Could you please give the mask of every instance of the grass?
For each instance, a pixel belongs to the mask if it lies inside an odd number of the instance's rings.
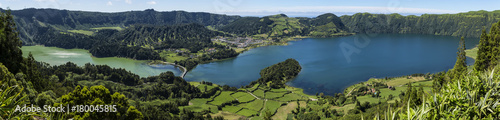
[[[231,106],[227,105],[223,107],[222,110],[223,111],[227,111],[232,113],[236,113],[242,109],[241,107],[237,106]]]
[[[387,82],[386,81],[387,85],[394,86],[398,86],[406,84],[411,82],[415,82],[416,80],[412,78],[408,79],[405,77],[400,77],[396,78],[393,80],[391,80]]]
[[[372,97],[369,95],[364,95],[366,96],[361,96],[357,97],[357,100],[361,103],[369,102],[372,103],[378,103],[379,99],[379,98]],[[380,101],[385,101],[385,99],[380,98]]]
[[[214,101],[210,102],[209,103],[209,104],[216,105],[223,105],[221,104],[225,103],[235,100],[230,94],[234,92],[228,91],[223,91],[220,95],[214,98]]]
[[[219,95],[221,95],[219,94],[223,91],[217,91],[215,95],[210,97],[212,98],[210,99],[213,99]]]
[[[96,30],[109,29],[114,29],[119,31],[124,29],[120,27],[98,27],[96,28],[90,28]]]
[[[242,48],[235,48],[234,50],[239,53],[240,53],[246,49]]]
[[[264,118],[260,116],[257,116],[250,118],[250,120],[263,120]]]
[[[184,60],[190,57],[181,56],[177,55],[178,54],[172,51],[163,51],[159,53],[159,54],[161,58],[165,58],[167,62],[171,62],[172,63],[176,61],[179,61]]]
[[[259,89],[257,90],[256,90],[252,93],[256,96],[262,98],[264,98],[264,91]]]
[[[194,99],[189,102],[193,104],[188,106],[182,106],[178,108],[183,109],[194,111],[192,112],[200,112],[204,110],[211,110],[212,113],[217,113],[218,111],[218,110],[217,106],[206,104],[202,102],[205,100],[196,100]]]
[[[245,118],[245,116],[239,115],[235,113],[225,112],[226,111],[221,111],[215,114],[211,114],[212,117],[221,116],[225,117],[224,118],[224,119],[233,120],[237,120],[241,118]]]
[[[350,109],[354,109],[355,108],[355,104],[348,104],[341,107],[337,106],[332,106],[332,109],[336,109],[338,111],[344,111],[344,114],[347,114]]]
[[[307,104],[306,101],[299,101],[299,107],[304,108],[308,105]]]
[[[259,112],[252,110],[246,109],[242,109],[235,114],[237,114],[249,117],[252,116],[260,114],[259,113]]]
[[[189,101],[192,105],[198,106],[196,105],[199,105],[206,104],[207,102],[211,100],[212,99],[202,98],[196,98]]]
[[[238,105],[241,107],[246,108],[250,110],[259,111],[263,108],[264,104],[264,101],[259,99],[257,99],[253,101],[248,103],[240,104]]]
[[[238,92],[231,95],[232,96],[237,99],[238,99],[239,102],[242,103],[248,102],[253,100],[256,99],[256,98],[249,94],[245,92]]]
[[[275,101],[271,100],[267,100],[269,101],[266,101],[265,109],[260,112],[265,113],[265,111],[269,110],[271,113],[272,114],[274,114],[277,110],[280,106],[281,107],[282,102]]]
[[[265,99],[273,99],[277,98],[282,97],[286,94],[288,93],[286,92],[266,92],[265,95]]]
[[[290,113],[298,107],[298,106],[297,102],[291,102],[289,103],[285,106],[280,107],[277,111],[277,113],[273,116],[272,117],[273,120],[286,120],[289,113]]]
[[[380,96],[386,99],[387,99],[389,95],[391,95],[395,98],[392,99],[399,99],[399,95],[401,92],[402,91],[406,91],[406,89],[403,90],[395,88],[397,89],[395,90],[391,90],[387,88],[383,88],[385,89],[380,89]]]
[[[205,85],[207,88],[206,92],[207,91],[208,91],[214,88],[216,88],[216,86],[212,85],[200,84],[196,87],[198,88],[202,91],[205,91]]]
[[[287,94],[282,97],[281,97],[275,100],[284,101],[291,101],[302,100],[306,100],[308,99],[304,97],[294,93],[289,93],[291,94]]]
[[[285,88],[290,91],[296,94],[307,97],[315,99],[317,99],[317,96],[305,94],[303,91],[303,89],[299,88],[292,87],[288,86],[285,87]]]
[[[380,91],[380,97],[379,97],[381,101],[386,101],[389,95],[391,95],[393,96],[393,100],[389,100],[388,102],[393,104],[394,100],[399,100],[399,95],[401,92],[405,92],[407,89],[408,85],[401,85],[396,87],[395,86],[396,90],[391,90],[387,88],[383,88],[379,89]],[[431,91],[433,82],[432,80],[428,80],[424,81],[421,81],[413,82],[412,85],[413,86],[418,89],[420,85],[421,86],[422,86],[424,91],[429,92]],[[371,103],[378,103],[379,99],[377,98],[371,97],[371,95],[367,95],[363,96],[358,96],[357,99],[361,103],[363,103],[367,101]],[[400,82],[400,84],[403,84],[405,82]],[[402,78],[401,81],[403,81]],[[406,79],[405,77],[404,79]]]
[[[195,86],[195,87],[201,84],[200,82],[189,82],[189,84]]]
[[[217,41],[213,41],[213,43],[225,46],[229,43]]]
[[[473,47],[475,48],[465,50],[466,54],[466,56],[471,58],[476,59],[477,55],[478,47]]]
[[[190,105],[188,106],[184,106],[183,109],[191,110],[192,111],[196,112],[200,112],[204,110],[208,110],[210,109],[212,113],[217,113],[218,111],[217,107],[213,105],[206,104],[208,100],[209,101],[212,99],[202,98],[196,98],[194,99],[193,99],[189,101]]]
[[[289,91],[284,88],[279,88],[281,89],[272,89],[269,91],[274,92],[287,92]]]
[[[250,88],[246,89],[253,92],[254,90],[258,89],[258,88],[260,84],[256,84]]]
[[[316,101],[309,101],[308,103],[307,101],[307,106],[311,108],[321,108],[321,106],[317,104],[319,103]]]
[[[94,32],[93,31],[81,30],[68,30],[68,32],[77,33],[91,36]]]

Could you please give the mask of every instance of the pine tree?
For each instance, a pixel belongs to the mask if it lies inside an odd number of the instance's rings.
[[[25,70],[26,68],[25,74],[26,74],[28,78],[27,79],[33,83],[35,90],[39,91],[43,91],[43,89],[47,87],[49,82],[48,83],[47,79],[42,78],[40,72],[39,72],[37,63],[34,58],[31,52],[30,51],[27,60],[23,61],[26,63],[24,63],[26,67]]]
[[[491,61],[490,64],[489,68],[492,68],[499,64],[500,56],[500,21],[497,23],[493,24],[490,30],[490,32],[488,38],[490,42],[490,44],[494,44],[492,45],[491,45],[490,49],[492,49],[490,61]]]
[[[15,25],[14,20],[10,12],[10,10],[9,10],[5,12],[7,13],[0,13],[0,25],[0,62],[4,64],[9,70],[12,73],[17,73],[21,71],[22,69],[21,61],[23,60],[21,48],[22,44],[18,37],[18,32]]]
[[[475,70],[479,71],[483,71],[487,69],[490,69],[498,64],[498,63],[500,59],[499,53],[500,55],[500,21],[497,23],[493,24],[489,32],[489,34],[488,35],[484,29],[483,32],[482,32],[479,45],[478,44],[478,49],[479,49],[477,53],[478,55],[476,59],[475,66]]]
[[[475,60],[474,67],[475,70],[479,71],[483,71],[489,67],[489,62],[488,56],[490,49],[490,45],[488,39],[488,34],[487,34],[485,29],[483,29],[480,38],[479,45],[476,47],[478,47],[477,56]]]
[[[490,45],[490,50],[491,48],[490,55],[488,56],[490,59],[489,69],[490,68],[496,66],[498,63],[498,55],[500,52],[498,47],[500,47],[499,44],[500,41],[498,40],[496,36],[498,36],[499,26],[500,23],[497,23],[493,24],[490,30],[490,33],[488,37]]]
[[[457,56],[457,60],[455,65],[452,71],[452,75],[449,76],[453,78],[451,79],[457,79],[461,78],[461,77],[465,71],[467,71],[466,59],[465,46],[465,42],[463,36],[460,41],[460,44],[458,48]]]

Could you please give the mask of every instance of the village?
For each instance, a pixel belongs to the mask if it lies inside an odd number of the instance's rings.
[[[236,52],[240,52],[249,48],[250,47],[252,47],[260,45],[266,45],[271,44],[271,41],[258,39],[255,39],[251,37],[229,37],[217,36],[217,37],[210,39],[213,43],[231,47],[232,48],[236,50]],[[217,52],[218,50],[217,48],[213,47],[211,48],[205,48],[201,50],[196,53],[190,53],[192,52],[187,49],[183,48],[177,48],[179,49],[173,48],[163,49],[160,53],[160,55],[166,58],[168,62],[173,62],[182,60],[190,58],[194,58],[202,56],[204,54]]]
[[[221,42],[219,43],[224,43],[231,44],[229,45],[235,47],[240,48],[244,48],[249,46],[255,44],[267,43],[267,41],[263,40],[257,40],[250,37],[228,37],[216,36],[218,37],[212,39],[211,38],[212,42],[216,43]]]

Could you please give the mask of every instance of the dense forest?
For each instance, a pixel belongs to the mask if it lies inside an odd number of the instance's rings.
[[[55,28],[59,30],[94,30],[91,28],[108,27],[127,27],[136,24],[143,24],[158,25],[162,26],[167,25],[172,25],[192,23],[196,23],[205,26],[212,26],[217,28],[227,24],[241,17],[238,16],[230,16],[199,12],[172,11],[170,12],[159,12],[152,9],[141,11],[133,11],[110,13],[95,12],[75,11],[52,9],[42,9],[28,8],[30,9],[17,10],[13,10],[12,14],[19,30],[21,39],[24,45],[40,44],[39,39],[35,39],[38,35],[42,35],[37,28],[42,26]],[[0,9],[1,12],[6,10]]]
[[[212,44],[210,38],[217,36],[224,36],[224,34],[219,32],[212,31],[199,24],[192,23],[190,24],[185,24],[169,26],[138,25],[134,25],[113,35],[112,41],[116,42],[120,42],[127,45],[136,46],[150,46],[154,49],[164,49],[175,48],[173,49],[185,48],[189,49],[193,54],[204,48],[211,47],[219,47],[215,44]]]
[[[256,81],[252,82],[249,86],[251,86],[258,83],[263,84],[267,84],[269,81],[269,87],[274,88],[283,88],[285,87],[285,83],[289,81],[299,74],[298,73],[302,70],[300,69],[302,69],[299,63],[299,62],[294,59],[288,59],[284,61],[265,68],[260,72],[261,78],[260,78]]]
[[[340,18],[333,14],[330,13],[321,15],[315,18],[305,18],[301,17],[297,18],[291,18],[283,14],[261,17],[263,18],[253,17],[243,17],[232,22],[225,26],[220,28],[219,30],[240,35],[250,36],[255,35],[267,38],[277,38],[290,37],[298,35],[302,36],[325,37],[329,37],[343,35],[348,35],[347,31],[349,30],[345,27]]]
[[[423,34],[444,35],[464,37],[475,37],[479,38],[481,34],[481,29],[487,29],[488,31],[492,24],[500,20],[500,10],[495,11],[473,11],[464,13],[452,14],[424,14],[420,16],[411,15],[405,16],[398,14],[381,14],[359,13],[352,15],[345,15],[340,17],[342,21],[352,32],[359,33],[414,33]]]
[[[182,66],[183,66],[189,71],[193,69],[199,64],[210,62],[214,60],[220,60],[222,59],[235,57],[239,55],[235,50],[231,49],[222,49],[213,53],[205,54],[200,57],[194,58],[190,58],[185,60],[177,61],[173,62]]]

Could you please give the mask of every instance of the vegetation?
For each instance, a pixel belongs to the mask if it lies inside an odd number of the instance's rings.
[[[458,49],[457,56],[457,60],[453,69],[450,74],[451,79],[456,78],[461,78],[465,71],[466,73],[467,69],[466,58],[465,47],[465,42],[463,36],[460,41],[460,45]]]
[[[499,22],[492,25],[489,34],[487,34],[486,30],[483,30],[481,34],[479,43],[478,47],[477,56],[474,67],[475,70],[481,71],[493,68],[494,67],[498,64],[499,56],[499,50],[498,46],[500,46],[500,43],[497,42],[500,41],[500,36],[499,38],[500,32],[500,20]]]
[[[44,44],[43,42],[39,42],[38,36],[43,35],[43,31],[39,28],[48,27],[58,30],[79,30],[92,31],[96,32],[103,28],[108,29],[125,28],[137,24],[148,24],[160,26],[193,23],[200,24],[204,26],[211,26],[218,28],[240,18],[239,16],[231,16],[197,12],[174,11],[166,12],[159,12],[152,9],[148,9],[143,11],[132,11],[111,13],[95,12],[75,11],[51,9],[43,9],[27,8],[29,9],[17,10],[13,10],[11,15],[15,16],[15,22],[19,24],[17,27],[21,32],[19,36],[24,45]],[[1,12],[6,10],[0,9]]]
[[[19,33],[17,31],[16,25],[13,18],[10,14],[10,10],[5,13],[1,13],[0,16],[0,21],[4,24],[0,24],[0,37],[1,35],[0,42],[0,48],[2,48],[2,51],[0,51],[0,56],[3,56],[0,58],[0,62],[4,64],[11,72],[16,73],[21,71],[22,67],[21,62],[18,62],[23,60],[22,53],[20,47],[22,47],[22,43],[17,36],[18,36]]]
[[[462,38],[457,54],[457,61],[454,68],[446,72],[431,74],[417,74],[397,78],[373,79],[347,88],[344,94],[326,95],[319,93],[315,96],[304,94],[302,89],[290,87],[284,84],[298,75],[301,70],[300,64],[295,59],[289,59],[263,69],[260,78],[249,85],[239,88],[215,85],[209,82],[187,82],[180,77],[174,76],[172,72],[166,72],[159,75],[143,78],[123,69],[110,67],[106,65],[97,65],[87,64],[81,67],[69,62],[63,65],[53,66],[36,61],[31,54],[26,58],[21,57],[21,45],[14,22],[14,18],[8,12],[0,14],[0,46],[0,98],[0,117],[7,119],[143,119],[222,119],[226,117],[232,119],[364,119],[496,119],[500,116],[497,104],[500,100],[498,96],[500,75],[498,61],[499,23],[493,24],[489,33],[483,30],[478,47],[475,69],[466,69],[464,43]],[[157,26],[139,25],[121,30],[101,29],[90,36],[74,33],[62,32],[56,29],[91,26],[83,21],[78,24],[62,24],[38,20],[42,22],[40,29],[51,30],[45,37],[49,37],[58,31],[56,38],[76,40],[79,41],[47,40],[47,44],[90,49],[98,45],[89,44],[105,38],[96,36],[111,36],[118,39],[103,40],[102,45],[118,44],[116,49],[131,49],[153,53],[162,45],[170,47],[183,45],[168,42],[174,34],[165,37],[157,32],[172,30],[176,33],[185,33],[191,36],[181,36],[186,44],[191,40],[202,47],[214,47],[217,51],[197,57],[176,62],[194,68],[195,64],[237,56],[237,52],[224,46],[219,46],[203,40],[214,31],[196,34],[192,31],[204,31],[201,25],[192,24],[173,26]],[[315,18],[289,18],[284,15],[269,16],[264,20],[265,25],[273,25],[272,29],[258,27],[249,29],[269,30],[267,34],[275,37],[306,34],[302,32],[308,29],[318,36],[326,36],[341,32],[343,28],[337,17],[326,14]],[[85,112],[53,113],[21,112],[14,112],[14,106],[32,103],[34,106],[51,105],[116,105],[118,111],[114,113]],[[472,17],[468,14],[496,14],[496,12],[465,13],[457,14]],[[139,34],[148,34],[163,39],[149,38]],[[370,32],[367,26],[360,25],[364,32]],[[244,29],[240,34],[255,34]],[[475,36],[468,33],[458,32],[457,34],[468,36]],[[31,16],[38,13],[26,12],[19,12]],[[184,48],[191,52],[198,47]],[[99,24],[90,28],[102,27],[106,25]],[[447,31],[436,34],[449,35]],[[144,12],[157,13],[151,9]],[[339,29],[324,29],[333,26]],[[407,18],[420,18],[415,16],[407,16]],[[413,33],[412,28],[408,28],[409,33]],[[140,52],[135,52],[135,54],[147,54]],[[423,18],[435,15],[424,15]],[[51,26],[54,28],[47,28],[42,26]],[[388,15],[398,18],[398,15]],[[451,32],[456,27],[450,27]],[[120,34],[134,35],[126,36]]]
[[[227,58],[235,57],[239,55],[239,53],[238,53],[232,49],[226,49],[222,50],[219,50],[213,53],[205,54],[200,57],[192,59],[187,59],[179,61],[176,61],[173,63],[178,64],[184,66],[189,71],[196,67],[196,65],[209,62],[211,61],[224,59]]]
[[[256,81],[250,82],[250,86],[259,83],[259,84],[268,85],[268,87],[275,88],[283,88],[285,87],[285,83],[293,78],[298,75],[298,74],[301,70],[302,69],[298,62],[294,59],[288,59],[284,61],[261,70],[260,75],[262,76]]]
[[[500,20],[500,10],[490,12],[481,10],[482,11],[472,11],[464,13],[452,14],[424,14],[420,16],[411,15],[405,16],[398,14],[381,14],[359,13],[350,16],[346,15],[340,17],[342,21],[351,32],[360,33],[413,33],[422,34],[445,35],[453,36],[472,37],[480,37],[482,29],[489,28],[494,23]]]
[[[333,14],[329,13],[318,16],[319,17],[314,18],[290,18],[283,14],[268,16],[260,18],[256,17],[244,17],[236,20],[219,29],[226,32],[232,33],[244,36],[259,36],[266,39],[269,38],[274,40],[278,40],[285,37],[300,36],[328,37],[334,36],[345,35],[350,35],[347,32],[347,27],[345,27],[340,18]]]

